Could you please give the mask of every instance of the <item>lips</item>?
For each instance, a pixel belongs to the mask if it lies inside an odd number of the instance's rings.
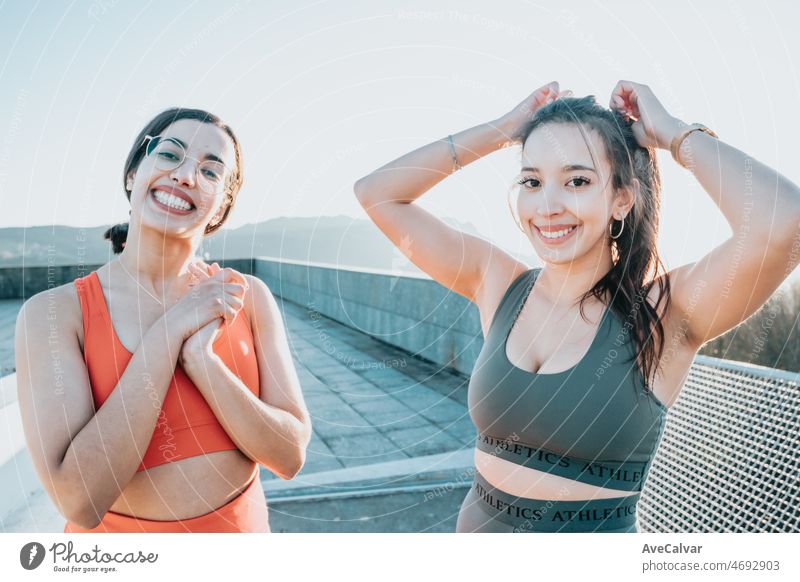
[[[192,206],[193,210],[195,207],[192,198],[185,192],[177,188],[169,186],[157,186],[152,189],[152,191],[158,190],[168,194],[171,194],[183,200]]]
[[[167,205],[158,200],[156,194],[156,190],[164,192],[159,187],[154,189],[150,190],[149,196],[157,207],[162,211],[172,215],[176,215],[181,216],[188,215],[194,212],[195,206],[192,204],[188,210],[182,209]]]
[[[574,225],[573,229],[565,235],[558,238],[547,238],[542,234],[543,230],[538,227],[534,226],[535,230],[536,230],[540,240],[546,244],[551,245],[558,245],[574,237],[576,233],[579,229],[581,225]],[[554,229],[555,231],[564,230],[571,227],[559,226]],[[544,232],[550,232],[549,230]]]

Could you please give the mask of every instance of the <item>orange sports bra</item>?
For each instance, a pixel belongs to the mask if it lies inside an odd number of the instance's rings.
[[[181,367],[177,364],[150,442],[137,472],[163,464],[202,454],[239,448],[225,431],[205,399]],[[93,272],[74,281],[82,311],[84,335],[84,357],[90,380],[96,411],[101,406],[114,389],[133,355],[125,349],[114,331],[109,311],[97,273]],[[241,309],[233,320],[224,324],[220,334],[213,344],[213,350],[233,373],[258,397],[260,389],[257,358],[254,349],[252,331],[245,311]]]

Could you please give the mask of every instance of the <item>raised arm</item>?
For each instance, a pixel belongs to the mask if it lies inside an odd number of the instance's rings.
[[[496,120],[473,127],[452,135],[452,146],[446,137],[414,150],[379,168],[356,182],[354,188],[355,194],[369,216],[382,232],[417,266],[439,283],[475,302],[491,261],[518,263],[511,256],[487,241],[452,228],[436,217],[413,202],[457,169],[457,164],[463,167],[484,156],[513,143],[512,137],[537,109],[559,95],[558,84],[553,82],[538,89],[510,112]]]
[[[15,333],[15,351],[19,402],[26,442],[38,475],[45,489],[63,516],[79,526],[90,529],[97,526],[134,475],[149,445],[184,339],[193,331],[192,320],[199,326],[219,316],[217,310],[227,309],[227,305],[217,305],[210,287],[187,301],[183,299],[153,324],[143,337],[115,388],[99,409],[95,411],[90,382],[77,334],[82,318],[74,287],[64,286],[56,290],[39,293],[26,302],[18,314]]]
[[[701,131],[685,134],[689,124],[670,115],[647,86],[627,81],[620,81],[612,94],[610,106],[637,120],[632,128],[640,145],[669,149],[674,139],[682,143],[678,156],[679,162],[691,171],[727,220],[734,235],[699,260],[670,271],[672,303],[678,311],[688,341],[697,348],[741,323],[761,307],[800,263],[800,188],[775,170],[759,162],[736,148]]]

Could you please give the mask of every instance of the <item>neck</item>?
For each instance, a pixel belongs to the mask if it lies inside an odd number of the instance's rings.
[[[556,263],[546,262],[544,267],[538,278],[536,285],[540,294],[550,301],[553,306],[568,309],[577,305],[580,300],[613,266],[610,246],[597,245],[604,248],[598,253],[589,253],[573,261]]]
[[[139,283],[154,290],[156,295],[164,295],[181,281],[190,277],[188,265],[196,260],[196,252],[201,239],[197,237],[187,238],[167,236],[163,233],[149,229],[136,229],[131,223],[125,246],[118,259],[129,272],[138,279]]]

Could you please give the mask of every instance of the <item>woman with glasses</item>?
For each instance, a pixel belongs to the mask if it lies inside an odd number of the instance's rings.
[[[119,257],[69,284],[37,294],[25,303],[17,319],[16,350],[19,399],[28,447],[45,489],[67,521],[64,532],[269,532],[266,502],[259,478],[259,464],[288,480],[302,468],[311,427],[276,301],[261,279],[200,261],[194,256],[203,238],[219,230],[233,208],[242,182],[240,145],[232,130],[215,116],[201,110],[171,109],[158,114],[140,133],[125,163],[123,182],[132,211],[126,240],[118,241]]]

